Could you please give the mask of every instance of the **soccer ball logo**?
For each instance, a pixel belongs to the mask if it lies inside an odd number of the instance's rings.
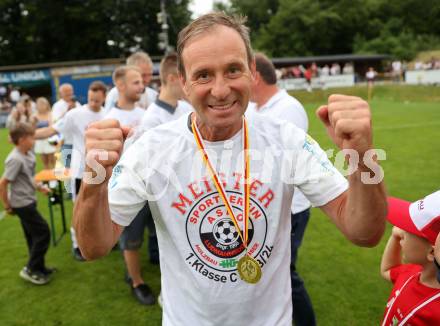
[[[213,231],[215,239],[220,243],[224,245],[228,245],[235,242],[238,238],[239,234],[236,228],[231,220],[227,219],[223,219],[219,221],[214,225]]]

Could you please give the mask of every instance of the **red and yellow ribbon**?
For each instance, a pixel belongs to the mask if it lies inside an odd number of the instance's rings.
[[[244,168],[244,190],[242,195],[244,200],[243,219],[243,233],[238,224],[238,220],[227,197],[227,194],[221,182],[219,177],[210,160],[203,143],[203,140],[197,127],[195,119],[193,120],[191,125],[194,137],[204,162],[210,173],[215,186],[220,196],[233,223],[236,228],[245,248],[247,248],[248,242],[249,210],[250,212],[250,184],[249,180],[250,170],[249,147],[249,140],[247,123],[245,118],[243,117],[242,135],[243,147],[243,156],[244,160],[243,164]]]

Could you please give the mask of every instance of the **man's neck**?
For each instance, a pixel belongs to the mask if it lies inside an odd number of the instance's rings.
[[[118,108],[124,110],[129,111],[133,110],[135,106],[135,102],[129,100],[122,96],[120,96],[116,104]]]
[[[177,107],[178,100],[165,86],[163,89],[162,88],[158,97],[159,99],[160,100],[168,104],[172,107],[175,108]]]
[[[268,85],[270,86],[266,86],[264,91],[259,93],[261,94],[260,95],[256,103],[257,103],[258,109],[259,109],[267,103],[279,90],[279,88],[275,85]]]
[[[202,122],[198,116],[196,118],[196,114],[192,114],[192,120],[196,119],[196,124],[199,131],[203,139],[210,142],[221,141],[227,140],[234,136],[242,127],[242,120],[238,121],[230,126],[219,128],[208,125]]]
[[[420,277],[420,282],[426,286],[433,288],[440,289],[440,284],[437,279],[436,276],[436,270],[433,262],[429,262],[423,266],[423,270]]]

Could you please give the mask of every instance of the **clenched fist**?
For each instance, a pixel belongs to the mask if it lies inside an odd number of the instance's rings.
[[[368,150],[372,149],[372,135],[371,112],[368,103],[359,97],[334,94],[330,96],[328,100],[328,104],[318,108],[317,115],[324,124],[330,137],[337,146],[341,149],[351,149],[357,151],[361,158]]]
[[[111,172],[113,168],[119,160],[124,145],[124,141],[130,130],[128,127],[121,127],[117,120],[108,119],[95,122],[89,125],[85,133],[86,161],[86,172],[90,172],[89,173],[89,177],[97,178],[99,182],[87,182],[90,183],[99,183],[104,181],[108,181],[111,176]],[[106,175],[99,175],[103,173]]]

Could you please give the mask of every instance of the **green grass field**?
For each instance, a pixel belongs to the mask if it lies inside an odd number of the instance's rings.
[[[27,283],[18,277],[18,272],[25,264],[27,257],[26,245],[18,219],[14,217],[7,217],[0,221],[0,325],[160,325],[162,311],[158,306],[142,307],[132,298],[128,287],[123,281],[124,267],[120,252],[113,252],[107,257],[96,262],[79,263],[73,260],[70,251],[70,238],[67,234],[58,246],[50,248],[47,257],[48,265],[57,267],[59,271],[50,285],[39,287]],[[379,277],[379,269],[381,256],[390,228],[378,246],[372,249],[358,248],[348,242],[319,210],[314,209],[300,254],[298,265],[314,303],[319,325],[379,325],[391,286]],[[384,86],[377,87],[372,101],[375,147],[386,150],[387,158],[382,163],[385,173],[385,180],[390,194],[412,200],[417,199],[439,188],[440,176],[440,88],[429,87]],[[350,89],[318,91],[313,93],[298,92],[293,94],[305,104],[310,120],[310,133],[326,150],[332,146],[314,112],[317,106],[324,103],[327,96],[332,92],[348,93],[366,97],[366,88],[356,87]],[[148,264],[144,258],[144,277],[158,295],[160,289],[160,277],[159,268]],[[0,172],[3,172],[4,160],[11,147],[7,142],[7,130],[0,130]],[[39,208],[45,217],[49,217],[46,199],[39,196]],[[69,222],[71,214],[70,201],[67,207]],[[146,259],[145,245],[143,250]]]

